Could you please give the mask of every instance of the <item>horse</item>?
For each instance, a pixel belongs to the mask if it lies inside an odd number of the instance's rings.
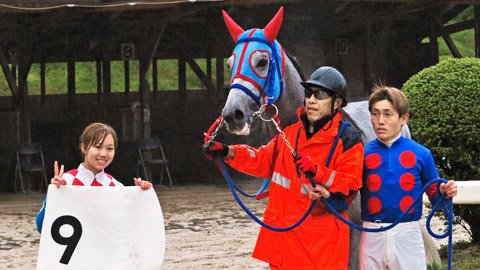
[[[263,136],[262,132],[273,129],[264,127],[269,123],[258,120],[258,113],[263,104],[274,104],[278,109],[278,115],[283,126],[297,120],[296,109],[304,105],[304,94],[303,87],[300,83],[302,77],[276,38],[279,32],[283,18],[283,7],[281,7],[272,20],[262,29],[253,28],[245,31],[223,10],[222,14],[227,28],[233,40],[237,43],[227,64],[231,72],[230,90],[222,112],[223,121],[229,133],[253,138],[252,142],[257,138]],[[376,137],[370,119],[370,113],[368,109],[368,100],[359,102],[350,102],[343,109],[355,125],[361,132],[363,142],[367,143]],[[358,250],[361,232],[351,228],[349,269],[358,269]],[[440,259],[433,241],[423,227],[422,231],[427,257],[427,264]],[[349,219],[355,223],[361,225],[360,210],[360,194],[358,194],[349,209]],[[410,132],[406,124],[401,131],[404,136],[410,138]]]

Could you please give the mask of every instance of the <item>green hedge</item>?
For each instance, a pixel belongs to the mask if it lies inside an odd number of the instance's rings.
[[[460,180],[480,179],[480,71],[480,59],[474,58],[464,58],[462,59],[451,59],[443,61],[436,65],[423,70],[409,79],[403,86],[403,90],[409,99],[411,108],[409,125],[412,129],[412,134],[414,138],[431,149],[435,157],[437,163],[446,174]]]
[[[480,180],[480,58],[464,58],[460,59],[449,59],[441,62],[434,66],[425,69],[410,78],[403,86],[403,90],[410,100],[410,118],[409,125],[412,130],[412,135],[415,140],[429,148],[433,153],[436,163],[440,170],[442,177],[458,180]],[[474,242],[480,243],[480,206],[456,207],[456,213],[460,216],[469,224]]]

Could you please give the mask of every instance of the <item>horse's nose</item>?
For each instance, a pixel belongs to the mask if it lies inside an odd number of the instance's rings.
[[[229,123],[243,122],[245,115],[243,111],[238,109],[227,112],[226,112],[223,117],[226,122]]]

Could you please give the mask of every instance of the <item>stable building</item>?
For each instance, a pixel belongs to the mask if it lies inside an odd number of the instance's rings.
[[[454,57],[464,57],[451,38],[451,34],[466,30],[473,30],[475,42],[475,57],[480,57],[480,2],[464,0],[437,1],[383,0],[368,1],[350,0],[297,1],[293,0],[259,0],[237,1],[230,0],[138,1],[81,0],[77,1],[57,0],[12,0],[0,2],[0,61],[8,94],[0,98],[0,190],[12,190],[15,167],[15,144],[26,142],[41,142],[49,179],[53,173],[50,165],[56,160],[70,168],[76,167],[81,161],[77,139],[86,124],[99,121],[111,124],[118,131],[120,146],[109,172],[128,184],[137,172],[138,158],[136,142],[157,135],[162,142],[172,175],[176,182],[203,181],[218,175],[213,165],[204,158],[201,152],[203,133],[220,114],[228,93],[229,72],[224,64],[235,46],[223,22],[220,10],[224,10],[244,28],[263,28],[282,5],[285,9],[284,21],[277,39],[294,60],[305,77],[322,64],[334,66],[343,72],[348,82],[350,100],[365,100],[372,85],[380,81],[399,87],[412,75],[439,61],[438,38],[443,39]],[[65,86],[60,92],[51,90],[49,83],[49,68],[52,63],[63,63]],[[96,82],[89,91],[78,90],[78,65],[90,65],[90,76]],[[173,64],[175,83],[166,87],[161,80],[172,79],[161,67],[163,60]],[[473,9],[473,17],[454,24],[448,23],[467,9]],[[189,88],[189,74],[194,74],[201,87]],[[122,68],[122,78],[112,77],[112,68]],[[34,69],[38,81],[28,79]],[[35,81],[38,93],[31,90]]]

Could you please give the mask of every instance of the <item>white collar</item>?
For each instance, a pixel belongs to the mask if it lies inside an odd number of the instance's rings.
[[[401,136],[401,132],[397,137],[391,140],[386,142],[382,140],[379,139],[380,141],[388,147],[390,148],[394,142],[398,140]]]

